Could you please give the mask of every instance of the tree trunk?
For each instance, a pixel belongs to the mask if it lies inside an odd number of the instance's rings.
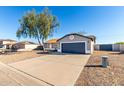
[[[41,39],[40,36],[38,29],[36,30],[37,32],[37,38],[40,45],[41,46],[43,47],[43,51],[45,51],[44,46],[43,37],[42,40],[42,45],[40,39]]]
[[[44,44],[44,40],[42,39],[43,51],[44,53],[45,51]]]
[[[45,51],[43,42],[41,45],[41,42],[39,38],[37,39],[39,44],[43,49],[43,53]]]
[[[39,38],[38,37],[38,42],[41,47],[42,45]]]

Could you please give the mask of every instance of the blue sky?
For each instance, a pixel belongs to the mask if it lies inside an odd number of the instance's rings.
[[[58,18],[60,23],[60,27],[57,32],[54,33],[53,37],[48,38],[59,38],[65,35],[66,34],[74,32],[78,32],[82,31],[86,32],[86,35],[95,35],[97,38],[97,43],[112,43],[122,41],[124,41],[124,7],[84,7],[71,7],[65,6],[67,7],[54,6],[56,7],[49,7],[49,8],[52,12],[52,14],[56,15]],[[7,7],[3,6],[5,7],[0,7],[0,38],[3,39],[14,39],[18,40],[18,38],[16,38],[16,34],[15,34],[19,26],[19,24],[18,20],[24,15],[26,11],[32,10],[33,8],[36,9],[37,12],[41,12],[44,7],[39,6],[37,7],[30,7],[32,6],[24,7]],[[20,40],[26,40],[35,41],[37,40],[31,39],[25,39],[21,38]]]

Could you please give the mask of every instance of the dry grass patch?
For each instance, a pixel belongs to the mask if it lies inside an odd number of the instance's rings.
[[[10,63],[16,62],[27,59],[38,57],[44,55],[42,54],[38,54],[39,51],[30,51],[28,52],[16,52],[2,55],[0,55],[0,60],[1,62],[9,64]]]

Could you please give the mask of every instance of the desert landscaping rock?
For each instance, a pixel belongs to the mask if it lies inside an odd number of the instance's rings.
[[[87,64],[85,65],[94,65],[97,67],[84,67],[84,68],[81,73],[80,76],[77,81],[75,85],[84,86],[88,86],[97,85],[97,86],[101,85],[104,86],[102,85],[108,86],[115,85],[113,86],[118,85],[124,85],[124,61],[123,63],[124,59],[124,54],[120,54],[119,52],[115,52],[99,51],[95,51],[93,55],[90,58]],[[109,57],[110,66],[108,68],[104,68],[97,66],[100,65],[101,59],[100,60],[101,56],[105,56],[104,55]]]

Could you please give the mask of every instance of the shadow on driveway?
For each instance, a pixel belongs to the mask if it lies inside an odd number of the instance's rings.
[[[102,65],[85,65],[85,67],[102,67]]]
[[[82,54],[70,53],[63,53],[57,52],[53,52],[49,51],[51,52],[47,51],[49,52],[37,52],[37,54],[41,54],[54,55],[76,55],[74,54],[79,55],[90,55],[88,54]]]

